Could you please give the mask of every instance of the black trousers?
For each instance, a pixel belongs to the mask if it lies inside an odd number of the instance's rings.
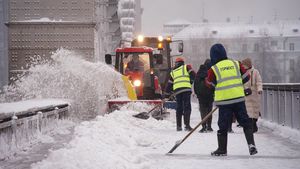
[[[207,114],[212,111],[212,102],[210,103],[204,103],[200,102],[200,100],[198,100],[199,102],[199,108],[201,116],[201,119],[204,119]],[[205,128],[211,128],[212,118],[212,116],[210,116],[207,121],[202,124],[202,127]]]
[[[218,135],[225,136],[227,141],[227,135],[228,127],[229,123],[233,116],[233,112],[238,122],[243,128],[243,129],[248,145],[255,145],[255,144],[252,127],[252,122],[248,115],[247,114],[246,105],[245,107],[245,102],[241,102],[232,104],[228,105],[225,105],[219,106],[219,112],[218,127],[219,125]]]
[[[176,95],[177,108],[176,109],[176,119],[177,127],[181,127],[182,125],[182,116],[184,116],[184,122],[185,126],[190,126],[190,122],[191,108],[191,92],[184,92]]]

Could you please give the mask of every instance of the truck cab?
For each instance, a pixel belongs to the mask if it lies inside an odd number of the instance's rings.
[[[126,48],[116,48],[116,56],[114,66],[117,71],[126,76],[127,76],[134,87],[139,100],[150,100],[157,99],[161,97],[161,89],[158,77],[159,73],[154,65],[158,65],[157,60],[160,59],[158,55],[153,56],[153,49],[148,47],[128,47]],[[110,55],[105,57],[111,57]]]

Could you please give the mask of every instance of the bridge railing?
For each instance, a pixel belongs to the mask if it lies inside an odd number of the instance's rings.
[[[263,91],[264,89],[262,100],[262,118],[269,121],[285,126],[300,130],[300,83],[288,84],[290,83],[264,83],[263,86]]]
[[[64,119],[68,117],[68,112],[69,104],[58,104],[56,105],[44,106],[32,109],[25,111],[6,113],[0,113],[0,160],[5,158],[11,155],[19,149],[22,149],[22,146],[26,146],[32,142],[38,137],[40,133],[46,133],[49,131],[54,130],[59,119]]]

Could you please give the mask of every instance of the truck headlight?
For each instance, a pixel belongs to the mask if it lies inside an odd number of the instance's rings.
[[[141,86],[141,81],[139,80],[134,80],[133,84],[136,88],[137,87]]]

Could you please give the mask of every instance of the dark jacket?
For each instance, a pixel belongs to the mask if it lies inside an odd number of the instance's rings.
[[[170,75],[169,79],[165,92],[166,95],[170,95],[173,89],[173,81],[174,81],[172,77]],[[190,83],[193,84],[195,77],[195,73],[192,68],[191,65],[187,65],[187,70],[189,74],[190,78]],[[180,88],[173,91],[173,92],[178,94],[184,92],[188,92],[192,93],[192,90],[189,88]],[[184,65],[184,62],[180,62],[171,70],[174,70],[183,65]]]
[[[205,104],[209,104],[213,102],[213,94],[214,92],[212,88],[207,87],[205,83],[205,79],[207,76],[207,72],[210,67],[210,60],[206,60],[204,64],[202,65],[200,65],[200,67],[196,75],[194,83],[194,88],[195,94],[196,94],[199,101],[199,103]]]

